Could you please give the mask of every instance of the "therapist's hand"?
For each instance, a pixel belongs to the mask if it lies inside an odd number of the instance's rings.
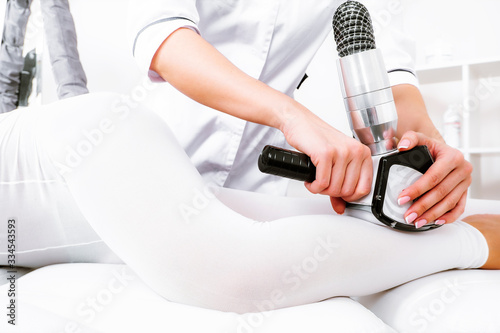
[[[315,115],[299,105],[296,112],[290,112],[283,125],[282,130],[289,144],[308,155],[316,168],[316,181],[305,184],[306,188],[314,194],[322,194],[330,196],[333,209],[340,214],[344,213],[346,201],[355,201],[370,193],[373,175],[370,149],[356,140],[335,129]]]
[[[468,187],[471,183],[472,164],[465,160],[461,152],[445,144],[439,140],[430,138],[420,133],[409,131],[402,136],[398,146],[400,151],[408,150],[418,145],[427,145],[435,162],[428,171],[411,186],[404,190],[398,197],[398,201],[402,204],[422,196],[421,198],[414,202],[405,214],[405,218],[408,223],[413,223],[418,227],[435,222],[441,224],[454,222],[464,211]]]

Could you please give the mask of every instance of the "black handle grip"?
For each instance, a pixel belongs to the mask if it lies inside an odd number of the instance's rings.
[[[258,167],[261,172],[288,178],[301,181],[312,182],[315,180],[316,168],[307,155],[302,153],[268,145],[263,148],[258,161]]]

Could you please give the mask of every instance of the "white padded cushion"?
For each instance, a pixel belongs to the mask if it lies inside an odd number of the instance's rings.
[[[15,328],[7,325],[6,320],[0,320],[0,332],[101,332],[164,332],[189,333],[193,332],[214,333],[230,333],[313,332],[394,332],[392,329],[358,303],[348,298],[335,298],[313,304],[265,312],[244,314],[228,313],[178,304],[167,301],[153,292],[133,273],[125,265],[97,264],[64,264],[49,266],[35,270],[19,279],[17,288],[20,292],[18,302],[18,324]],[[0,288],[0,295],[6,295],[6,284]]]
[[[397,331],[408,333],[418,332],[435,333],[449,332],[460,333],[489,333],[500,332],[500,271],[472,270],[453,270],[435,274],[421,278],[384,292],[367,297],[363,297],[359,301]]]
[[[470,270],[454,270],[435,274],[412,281],[393,289],[358,300],[385,322],[399,332],[411,333],[416,332],[433,332],[476,333],[500,332],[500,271]],[[463,217],[475,214],[500,214],[500,201],[469,199]]]

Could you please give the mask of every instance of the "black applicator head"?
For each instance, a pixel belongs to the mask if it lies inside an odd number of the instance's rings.
[[[333,20],[334,37],[337,45],[337,50],[340,57],[342,57],[356,53],[374,49],[376,48],[373,28],[371,19],[368,11],[364,5],[356,1],[346,1],[338,7],[334,15]]]

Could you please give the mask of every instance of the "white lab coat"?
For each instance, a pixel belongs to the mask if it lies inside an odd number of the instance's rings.
[[[334,12],[342,1],[336,0],[197,0],[130,0],[130,27],[131,45],[134,55],[142,69],[155,81],[162,81],[157,74],[148,70],[154,54],[160,45],[172,32],[181,27],[188,27],[199,33],[234,64],[249,75],[288,95],[292,96],[306,69],[316,52],[331,31],[331,24]],[[231,188],[282,195],[287,191],[287,179],[261,174],[257,167],[258,154],[266,144],[288,147],[281,132],[275,129],[244,121],[203,106],[171,89],[167,101],[160,111],[167,113],[171,128],[199,171],[207,182]],[[404,44],[401,38],[392,36],[377,36],[377,43],[382,42],[386,66],[390,72],[391,84],[407,83],[416,84],[416,79],[411,73],[412,57],[399,46]],[[366,4],[370,12],[384,5],[385,1],[375,0]]]

